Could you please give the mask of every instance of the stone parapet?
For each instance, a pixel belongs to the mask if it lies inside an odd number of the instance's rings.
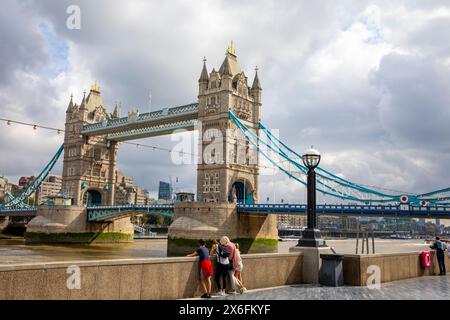
[[[8,265],[0,265],[0,300],[78,300],[95,299],[108,300],[112,299],[131,300],[148,300],[189,298],[201,295],[198,279],[198,258],[182,257],[184,258],[165,258],[131,259],[96,261],[79,261],[51,263]],[[244,267],[243,274],[246,288],[254,289],[302,283],[302,254],[266,254],[242,255]],[[74,276],[73,270],[79,267],[80,283],[79,288],[68,289],[67,283],[75,283],[68,278]]]
[[[431,252],[432,258],[432,264],[430,269],[424,269],[421,265],[419,252],[411,252],[409,253],[375,254],[367,255],[345,255],[343,263],[344,281],[345,285],[363,286],[367,286],[367,280],[373,273],[369,267],[376,266],[380,268],[381,283],[432,275],[440,272],[434,252]],[[450,259],[446,254],[446,266],[450,266]]]

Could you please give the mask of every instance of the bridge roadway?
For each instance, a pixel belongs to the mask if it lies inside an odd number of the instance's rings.
[[[339,216],[381,217],[392,218],[433,218],[450,219],[450,207],[440,206],[376,205],[317,205],[317,211],[318,215]],[[171,217],[174,215],[174,204],[156,204],[154,205],[137,205],[115,206],[96,206],[87,208],[88,214],[88,221],[92,222],[113,221],[128,216],[146,214],[153,214]],[[301,215],[306,214],[306,205],[302,204],[238,204],[237,210],[239,214],[278,214]],[[0,210],[0,216],[36,216],[37,208],[32,209],[16,209]]]

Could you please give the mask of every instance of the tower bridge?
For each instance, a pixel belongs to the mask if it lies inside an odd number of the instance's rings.
[[[110,114],[103,102],[100,87],[96,84],[92,86],[88,95],[84,94],[80,104],[75,103],[72,96],[66,111],[64,144],[38,177],[20,197],[12,197],[10,202],[0,208],[0,216],[35,216],[28,225],[27,239],[31,241],[79,242],[104,241],[131,241],[134,230],[128,217],[141,214],[158,214],[175,217],[169,229],[168,254],[180,254],[190,250],[198,238],[210,240],[226,235],[240,242],[243,252],[277,251],[277,231],[276,214],[303,214],[307,208],[303,205],[258,204],[259,178],[259,161],[262,156],[296,182],[304,185],[306,169],[300,161],[301,155],[276,137],[261,123],[262,91],[257,68],[250,86],[247,75],[240,68],[234,47],[230,46],[218,71],[214,68],[209,73],[205,59],[198,81],[198,98],[196,102],[140,114],[135,109],[126,116],[121,116],[118,105]],[[179,129],[199,131],[199,153],[202,157],[197,165],[197,198],[195,202],[180,202],[165,206],[116,206],[114,202],[117,182],[117,153],[119,142],[171,134]],[[380,190],[353,183],[319,167],[317,171],[317,190],[327,196],[350,202],[363,203],[359,205],[318,206],[318,214],[335,215],[434,217],[450,217],[450,188],[442,189],[424,194],[388,194]],[[25,201],[46,177],[63,153],[62,193],[71,197],[73,206],[57,206],[41,205],[38,209],[27,206]],[[284,161],[276,162],[263,147],[277,154]],[[295,168],[296,173],[286,169],[283,163]]]

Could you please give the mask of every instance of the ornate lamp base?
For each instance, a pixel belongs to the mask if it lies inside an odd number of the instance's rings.
[[[321,236],[320,230],[316,229],[305,229],[302,233],[302,237],[298,242],[297,247],[325,247],[327,246],[325,240],[322,239]]]

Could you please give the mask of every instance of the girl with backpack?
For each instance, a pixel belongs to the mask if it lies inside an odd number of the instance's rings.
[[[226,295],[225,291],[229,266],[229,258],[230,253],[227,247],[219,243],[215,239],[213,246],[211,250],[212,255],[216,256],[216,266],[215,279],[218,289],[218,293],[221,297]]]

